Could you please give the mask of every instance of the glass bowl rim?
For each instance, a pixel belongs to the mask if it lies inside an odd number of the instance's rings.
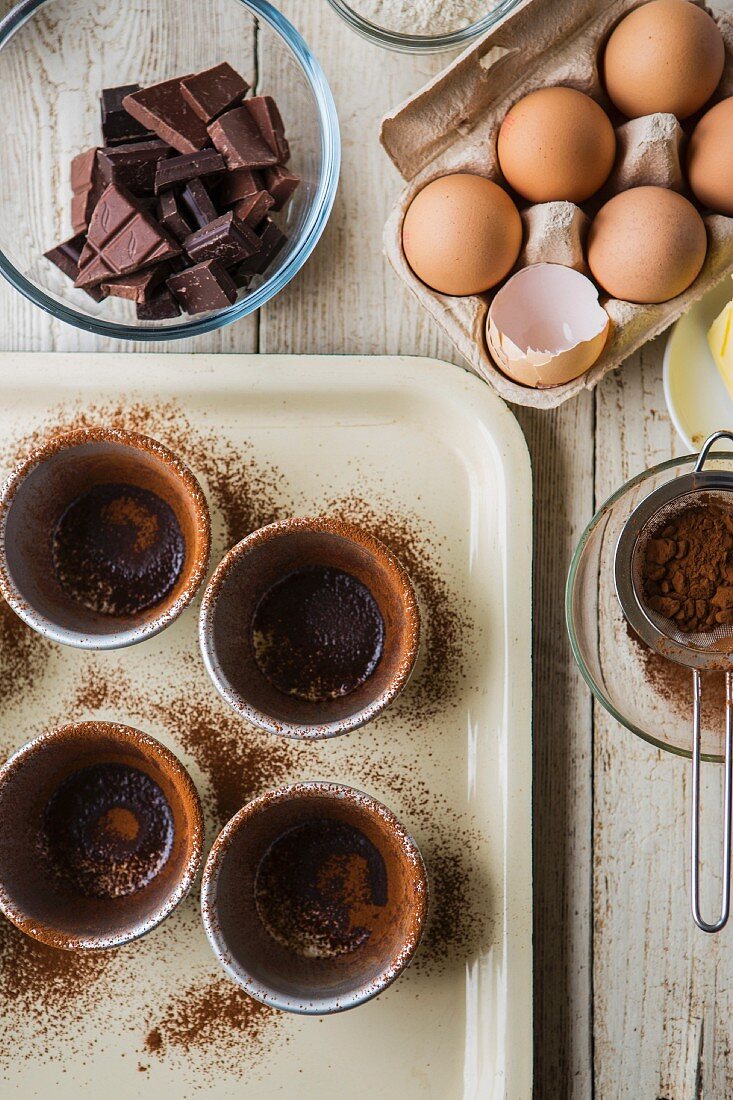
[[[220,329],[256,311],[283,289],[303,266],[315,247],[326,225],[334,203],[339,177],[341,154],[339,123],[334,99],[323,70],[298,30],[267,0],[232,0],[268,24],[290,50],[299,64],[314,96],[319,120],[322,161],[322,171],[312,206],[292,253],[282,267],[267,279],[252,293],[227,308],[198,320],[194,319],[168,326],[139,327],[92,317],[56,300],[19,272],[0,248],[0,274],[22,295],[53,317],[81,330],[113,339],[136,340],[147,342],[189,338]],[[0,22],[0,51],[4,48],[18,30],[39,10],[54,0],[21,0]]]
[[[384,48],[406,53],[424,54],[462,48],[475,40],[495,26],[503,16],[510,13],[520,4],[522,0],[500,0],[493,9],[473,23],[454,31],[435,35],[418,35],[389,30],[374,23],[362,16],[345,0],[327,0],[330,5],[353,30],[364,38]]]
[[[595,698],[616,721],[649,745],[683,758],[692,759],[691,750],[659,740],[650,733],[637,726],[619,711],[601,689],[584,660],[576,632],[572,609],[572,605],[579,565],[588,541],[605,514],[622,496],[654,475],[696,461],[698,454],[693,453],[669,459],[643,470],[625,482],[600,505],[583,531],[573,554],[568,572],[565,589],[565,621],[573,655],[582,676]],[[717,450],[711,453],[711,460],[727,460],[733,462],[733,452]],[[722,764],[723,758],[720,754],[701,753],[701,760]],[[690,718],[692,722],[692,693]]]

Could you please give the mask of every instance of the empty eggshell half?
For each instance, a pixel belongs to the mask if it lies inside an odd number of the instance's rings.
[[[610,325],[609,316],[599,303],[597,288],[585,275],[571,268],[555,264],[542,263],[524,268],[514,275],[494,297],[487,320],[487,341],[492,357],[503,372],[517,382],[535,388],[556,386],[573,380],[588,370],[599,357],[606,342]]]

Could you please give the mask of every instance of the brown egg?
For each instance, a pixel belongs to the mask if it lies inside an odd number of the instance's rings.
[[[409,206],[403,222],[402,239],[405,256],[415,274],[430,287],[444,294],[462,296],[486,291],[504,278],[516,262],[521,247],[522,233],[521,219],[513,201],[503,189],[488,179],[473,174],[452,174],[433,181],[420,191]]]
[[[683,292],[696,278],[703,264],[707,249],[706,228],[699,213],[689,201],[677,193],[665,188],[647,186],[630,189],[617,195],[600,209],[591,225],[588,240],[588,262],[595,280],[612,297],[638,303],[658,303],[666,301]]]
[[[705,114],[694,129],[688,148],[688,174],[690,185],[696,197],[701,204],[719,213],[733,216],[733,96],[720,102]]]
[[[725,58],[724,42],[718,26],[706,12],[688,0],[654,0],[630,12],[616,27],[607,42],[603,65],[606,89],[615,106],[629,118],[660,112],[675,114],[680,120],[689,117],[707,102],[721,79]]]
[[[610,120],[600,106],[582,92],[566,87],[552,87],[530,93],[512,107],[501,126],[498,139],[498,156],[502,172],[509,183],[524,198],[536,203],[559,201],[583,202],[603,185],[612,170],[616,151],[616,139]]]

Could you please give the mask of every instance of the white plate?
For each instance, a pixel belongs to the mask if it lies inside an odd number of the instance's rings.
[[[692,306],[674,325],[669,335],[665,352],[663,377],[665,398],[670,416],[680,436],[690,451],[698,451],[706,438],[718,429],[733,429],[733,401],[714,363],[707,341],[707,333],[712,323],[733,295],[733,279],[726,278]]]
[[[379,515],[410,516],[413,573],[428,613],[437,603],[415,572],[425,560],[459,614],[441,640],[449,642],[432,706],[420,703],[427,651],[403,697],[379,719],[352,735],[303,746],[253,730],[232,716],[206,677],[197,649],[195,607],[161,635],[129,650],[96,655],[48,646],[20,625],[20,639],[37,658],[3,665],[9,644],[7,619],[0,619],[0,754],[5,755],[48,723],[96,715],[140,726],[170,745],[188,765],[205,799],[209,843],[215,832],[208,746],[220,745],[234,781],[227,812],[273,782],[247,759],[253,748],[276,769],[278,782],[304,778],[343,780],[371,793],[396,811],[423,849],[432,883],[432,920],[446,931],[423,944],[411,968],[383,996],[353,1011],[321,1019],[274,1014],[259,1033],[245,1023],[233,1032],[223,1008],[239,991],[217,967],[201,927],[197,892],[150,936],[108,957],[100,976],[82,959],[83,991],[68,977],[69,998],[40,979],[38,953],[13,928],[0,924],[0,1092],[3,1097],[186,1097],[275,1097],[530,1100],[532,1072],[531,735],[531,476],[526,446],[514,417],[483,383],[456,367],[430,360],[404,358],[45,354],[0,356],[0,446],[7,451],[37,425],[58,426],[62,404],[90,410],[91,418],[140,425],[178,451],[200,476],[213,507],[214,564],[232,540],[243,535],[253,512],[312,513],[355,493]],[[241,529],[228,533],[216,498],[224,468],[208,461],[225,447],[234,458],[227,469],[240,485]],[[222,1007],[221,1024],[197,1034],[196,1005],[204,994]],[[451,892],[468,923],[459,938],[445,900]],[[158,1052],[146,1049],[145,1037],[158,1026],[164,1043]],[[182,1047],[174,1038],[192,1020],[193,1046]],[[192,715],[200,745],[191,742]]]

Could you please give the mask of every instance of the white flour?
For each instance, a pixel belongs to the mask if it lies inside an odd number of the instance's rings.
[[[449,33],[474,23],[496,5],[479,0],[352,0],[351,7],[366,19],[388,30],[419,35],[432,35]]]

